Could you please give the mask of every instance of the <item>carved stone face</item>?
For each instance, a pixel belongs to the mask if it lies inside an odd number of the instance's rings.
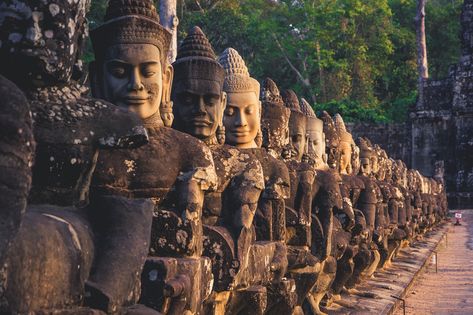
[[[260,116],[261,104],[255,92],[242,92],[238,93],[227,93],[227,106],[224,115],[224,124],[226,132],[226,143],[241,148],[256,148],[257,146],[255,140],[256,137],[260,128]]]
[[[85,14],[88,7],[89,0],[64,1],[60,0],[3,0],[0,4],[0,58],[9,60],[5,67],[0,71],[16,81],[20,80],[22,84],[42,85],[60,82],[67,82],[72,74],[73,66],[77,61],[76,57],[82,48],[86,34]]]
[[[373,174],[377,175],[379,170],[378,157],[378,156],[375,151],[374,151],[371,157],[371,170]]]
[[[361,158],[360,160],[361,164],[360,173],[364,176],[370,176],[372,172],[371,163],[371,162],[370,158]]]
[[[389,159],[388,158],[385,162],[385,174],[384,179],[389,182],[393,181],[392,180],[392,161]]]
[[[340,143],[340,173],[343,174],[350,174],[351,172],[352,164],[351,166],[352,160],[352,146],[347,142],[343,141],[341,142]]]
[[[352,149],[351,161],[352,167],[352,173],[353,175],[357,175],[359,173],[361,165],[360,162],[360,151],[359,147],[353,144]]]
[[[381,181],[385,180],[386,176],[386,159],[383,153],[384,153],[381,149],[377,148],[376,151],[376,152],[378,156],[378,171],[376,175],[376,178]]]
[[[325,140],[325,135],[323,132],[321,127],[317,124],[315,120],[309,117],[307,120],[307,152],[316,162],[316,166],[326,164],[327,160],[325,154],[326,145]]]
[[[307,138],[306,129],[306,119],[302,114],[298,115],[292,112],[291,114],[290,122],[289,126],[289,130],[290,144],[295,154],[295,160],[300,161],[302,160],[302,157],[305,151],[306,142]],[[297,115],[297,119],[295,115]]]
[[[156,46],[149,44],[122,44],[109,47],[106,51],[102,71],[102,97],[118,106],[126,107],[133,112],[137,113],[142,119],[147,118],[158,112],[161,101],[168,97],[172,80],[172,67],[168,65],[164,67],[164,71],[161,63],[159,50]]]
[[[222,123],[223,114],[226,104],[226,93],[217,90],[212,93],[203,93],[200,91],[184,91],[178,92],[173,95],[173,100],[179,120],[182,125],[180,127],[183,131],[203,140],[207,139],[215,135],[218,125]]]

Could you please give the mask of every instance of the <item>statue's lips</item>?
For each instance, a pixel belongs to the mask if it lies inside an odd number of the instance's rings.
[[[245,137],[249,135],[250,133],[250,131],[246,130],[235,130],[231,131],[231,134],[235,136],[236,137]]]
[[[123,102],[130,105],[142,105],[148,101],[148,98],[136,97],[126,97],[128,98],[123,98]]]
[[[191,122],[194,127],[207,127],[211,125],[211,122],[205,119],[193,119]]]

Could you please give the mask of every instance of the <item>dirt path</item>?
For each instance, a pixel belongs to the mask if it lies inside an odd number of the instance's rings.
[[[406,296],[406,314],[473,314],[473,210],[464,210],[463,215],[462,226],[449,225],[448,244],[446,247],[444,241],[438,246],[438,273],[435,272],[435,265],[431,264],[416,280],[411,289]],[[402,315],[402,307],[395,314]]]

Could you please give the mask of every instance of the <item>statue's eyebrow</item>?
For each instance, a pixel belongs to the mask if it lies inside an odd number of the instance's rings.
[[[150,61],[142,63],[141,62],[140,66],[149,66],[156,65],[160,65],[160,62],[156,61]]]

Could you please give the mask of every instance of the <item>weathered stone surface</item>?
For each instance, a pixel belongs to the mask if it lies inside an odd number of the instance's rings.
[[[1,110],[0,119],[0,128],[2,131],[0,139],[0,171],[2,175],[0,182],[0,225],[0,267],[4,263],[5,255],[12,240],[18,231],[27,203],[27,198],[31,183],[31,168],[33,161],[33,154],[35,147],[33,135],[31,115],[27,99],[18,87],[10,81],[4,77],[0,75],[0,106]]]

